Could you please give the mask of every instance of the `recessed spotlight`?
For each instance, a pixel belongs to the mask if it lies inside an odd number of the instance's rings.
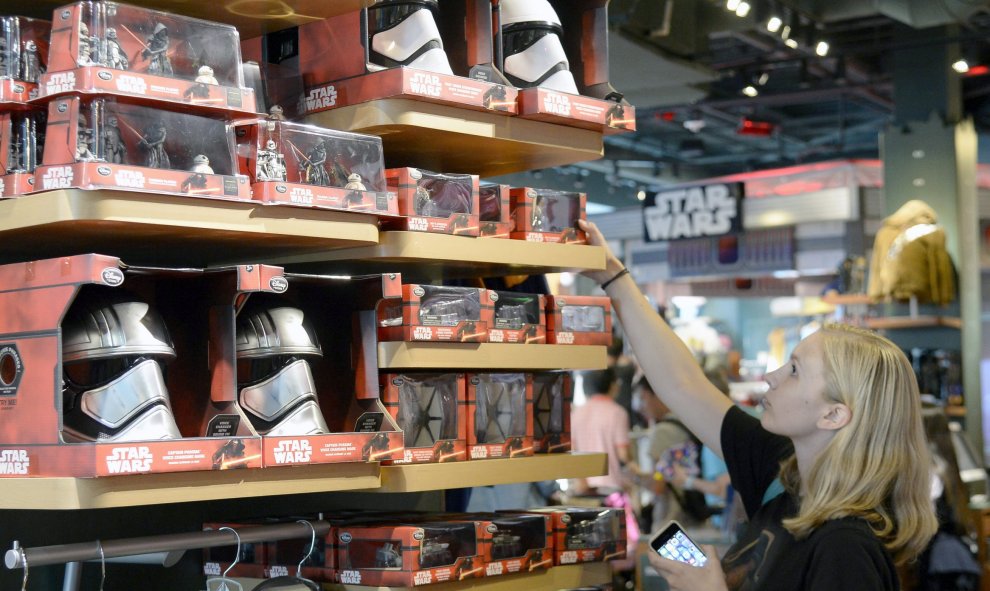
[[[968,64],[965,59],[959,59],[952,64],[952,69],[958,73],[963,74],[967,73],[970,69]]]
[[[646,197],[646,192],[643,190],[639,190],[637,193],[637,199],[640,201],[645,201]]]
[[[819,56],[824,57],[828,54],[829,50],[829,44],[825,41],[819,41],[815,48],[815,53]]]
[[[781,18],[777,16],[772,16],[767,22],[766,27],[768,31],[775,33],[781,29],[783,22]]]
[[[790,38],[792,29],[790,25],[784,25],[780,31],[781,38],[786,41]]]
[[[757,80],[758,85],[762,86],[766,85],[770,78],[769,74],[770,73],[764,72],[762,73],[761,73]]]
[[[787,38],[784,43],[788,47],[792,49],[797,49],[799,46],[798,42],[795,39],[791,38]]]
[[[752,8],[749,2],[741,1],[738,6],[735,10],[735,14],[739,17],[742,18],[747,16]]]
[[[741,93],[749,97],[756,97],[760,92],[752,85],[748,85],[741,90]]]
[[[741,2],[741,0],[727,0],[726,7],[727,10],[732,11],[738,10],[737,9]]]

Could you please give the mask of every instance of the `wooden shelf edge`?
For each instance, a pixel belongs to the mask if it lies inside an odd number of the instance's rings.
[[[528,344],[416,342],[379,342],[378,347],[379,368],[389,370],[426,369],[482,369],[487,371],[498,370],[584,370],[605,369],[607,361],[606,346]]]
[[[842,294],[835,292],[829,292],[821,296],[821,299],[824,303],[832,305],[854,305],[858,304],[867,305],[877,303],[875,299],[866,294]]]
[[[939,316],[917,316],[915,317],[905,316],[903,317],[872,317],[864,319],[864,323],[868,328],[877,329],[885,329],[890,330],[919,328],[942,327],[961,329],[962,325],[961,319],[957,317]]]

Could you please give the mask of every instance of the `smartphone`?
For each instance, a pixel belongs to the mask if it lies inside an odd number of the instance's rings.
[[[707,562],[707,557],[700,548],[684,531],[680,524],[675,521],[671,521],[652,536],[650,540],[650,546],[662,557],[699,567],[703,566]]]

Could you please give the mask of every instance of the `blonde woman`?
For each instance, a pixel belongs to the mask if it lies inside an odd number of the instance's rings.
[[[765,377],[768,387],[761,420],[740,411],[708,381],[690,352],[650,306],[593,223],[580,222],[591,243],[607,248],[606,270],[587,274],[602,285],[615,307],[627,338],[658,395],[698,438],[726,460],[734,488],[741,497],[751,523],[721,561],[711,559],[701,568],[665,559],[651,552],[650,559],[675,591],[883,591],[900,589],[894,565],[918,556],[937,529],[937,523],[929,496],[931,463],[922,425],[919,394],[912,368],[898,346],[871,332],[841,325],[829,325],[800,342],[785,365]],[[714,547],[704,547],[707,555],[715,557]]]

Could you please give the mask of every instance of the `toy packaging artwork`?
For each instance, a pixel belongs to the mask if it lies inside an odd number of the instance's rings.
[[[404,433],[405,448],[403,458],[394,463],[417,463],[461,461],[466,459],[466,400],[464,374],[382,374],[380,381],[382,402]]]
[[[0,106],[6,109],[28,108],[27,102],[38,97],[38,81],[48,68],[49,40],[51,22],[16,16],[2,16],[0,20]]]
[[[609,298],[602,296],[549,296],[547,300],[547,342],[552,344],[573,345],[610,345],[612,340],[611,302]]]
[[[512,222],[510,204],[510,187],[504,184],[482,183],[479,188],[479,237],[509,238],[512,227]]]
[[[114,94],[154,101],[166,101],[204,109],[234,113],[253,113],[256,108],[253,90],[245,88],[238,31],[231,26],[119,3],[82,1],[58,8],[53,13],[50,60],[47,73],[40,77],[41,96],[56,96],[68,93]]]
[[[531,375],[532,387],[532,405],[534,452],[539,453],[558,453],[570,451],[571,447],[570,415],[573,396],[573,384],[570,374],[566,372],[538,372]]]
[[[497,576],[550,568],[553,564],[553,533],[550,516],[530,513],[506,511],[497,513],[472,515],[476,519],[482,519],[485,525],[483,542],[486,556],[486,576]]]
[[[491,303],[483,289],[477,288],[406,284],[402,286],[402,298],[385,299],[378,305],[378,338],[383,341],[430,341],[487,342],[491,312]]]
[[[479,236],[479,180],[477,175],[461,174],[441,174],[414,168],[386,169],[385,174],[389,190],[397,194],[399,214],[405,217],[404,229],[408,230],[472,236]]]
[[[375,136],[363,135],[270,119],[236,124],[235,132],[240,172],[251,178],[254,198],[263,202],[397,214],[397,200],[387,190],[384,173],[384,159],[381,139]]]
[[[532,404],[531,385],[528,375],[521,373],[483,373],[467,375],[467,436],[468,454],[470,459],[528,456],[534,455],[532,440],[533,423],[530,409]]]
[[[247,177],[237,174],[234,158],[233,137],[229,126],[223,121],[191,114],[167,111],[100,98],[63,97],[50,102],[43,165],[36,168],[36,190],[45,190],[75,187],[89,189],[101,188],[144,191],[220,199],[250,200],[250,188]]]
[[[492,291],[487,294],[493,310],[493,318],[489,324],[488,337],[489,342],[529,344],[546,342],[545,296],[538,294],[529,294],[507,291]]]
[[[577,221],[586,219],[586,197],[585,193],[529,188],[514,188],[510,191],[512,215],[514,225],[511,238],[529,241],[559,243],[584,244],[588,241],[585,233],[577,228]]]
[[[435,13],[438,9],[438,0],[380,0],[368,8],[369,63],[380,68],[391,68],[401,66],[442,74],[453,75],[452,70],[445,52]]]
[[[554,534],[554,557],[555,565],[607,561],[626,557],[627,548],[625,510],[620,508],[547,507],[539,509],[530,509],[525,512],[550,515]]]
[[[0,172],[0,193],[4,197],[13,197],[33,191],[35,181],[34,172],[38,164],[40,152],[43,148],[46,127],[45,122],[45,115],[43,111],[24,110],[0,113]]]

